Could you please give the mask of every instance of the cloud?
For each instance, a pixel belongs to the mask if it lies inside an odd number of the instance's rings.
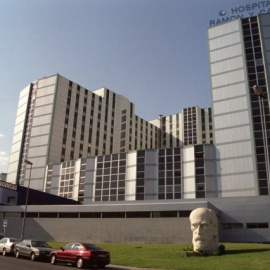
[[[0,151],[0,165],[7,165],[9,160],[9,157],[7,153],[3,151]]]
[[[5,136],[5,135],[1,133],[0,134],[0,138],[6,137]]]

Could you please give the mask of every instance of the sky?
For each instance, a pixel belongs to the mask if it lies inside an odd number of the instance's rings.
[[[125,0],[0,0],[0,160],[0,172],[7,172],[8,163],[12,140],[19,94],[22,89],[35,80],[58,73],[74,82],[91,91],[105,87],[126,98],[135,104],[135,114],[147,120],[157,119],[160,114],[164,116],[181,112],[183,108],[194,106],[206,108],[211,106],[207,35],[207,30],[211,21],[220,19],[220,10],[229,11],[236,8],[259,2],[252,0]]]

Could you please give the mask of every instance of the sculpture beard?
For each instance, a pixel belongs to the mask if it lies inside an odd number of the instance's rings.
[[[206,252],[210,253],[215,251],[218,249],[218,245],[217,241],[216,236],[208,237],[208,238],[203,236],[193,235],[193,250],[196,252]]]

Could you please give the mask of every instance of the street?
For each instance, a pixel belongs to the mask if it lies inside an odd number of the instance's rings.
[[[63,270],[67,270],[78,269],[70,265],[62,264],[52,265],[48,262],[32,261],[28,258],[24,258],[16,259],[15,257],[7,256],[1,256],[0,254],[0,269],[11,270]],[[109,265],[104,269],[109,270],[139,270],[139,268],[127,267]],[[95,267],[90,267],[92,268],[87,268],[90,269],[98,269]],[[148,269],[143,269],[146,270]]]

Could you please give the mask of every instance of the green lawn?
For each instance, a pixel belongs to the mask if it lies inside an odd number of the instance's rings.
[[[122,244],[100,243],[96,245],[105,250],[109,251],[111,255],[111,263],[118,265],[146,268],[190,270],[196,269],[201,270],[229,270],[262,270],[270,269],[270,244],[251,244],[225,243],[225,254],[220,256],[196,257],[184,257],[181,255],[184,249],[192,245],[176,244]],[[64,243],[56,243],[50,242],[49,245],[56,249],[66,244]]]

